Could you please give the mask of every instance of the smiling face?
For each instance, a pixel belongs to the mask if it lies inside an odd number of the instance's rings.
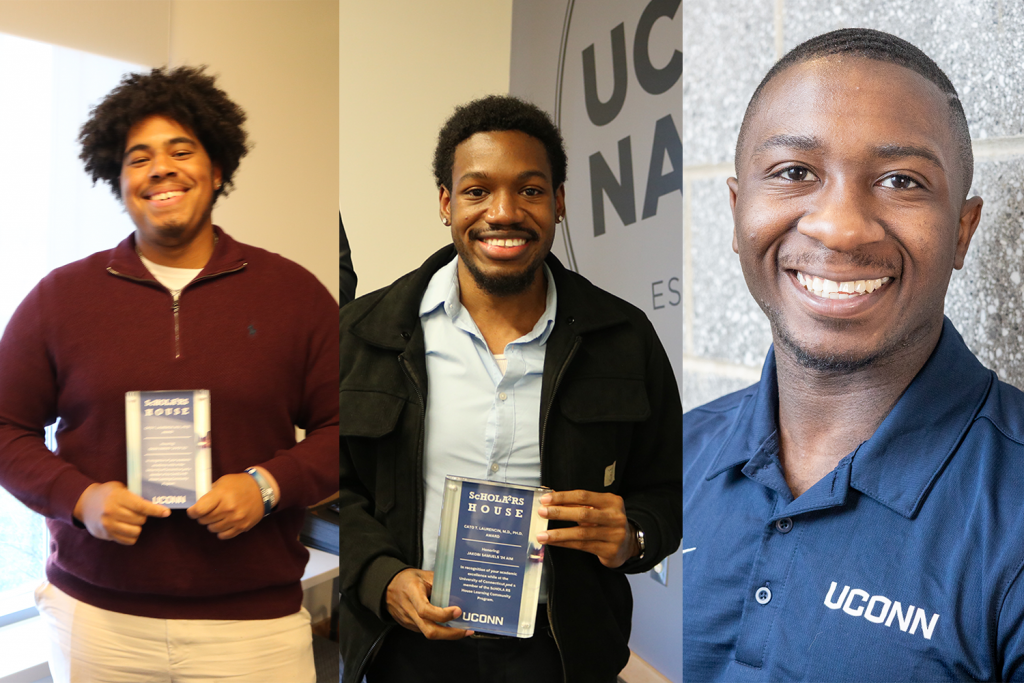
[[[463,269],[470,275],[475,286],[492,296],[507,296],[520,294],[535,287],[543,292],[543,273],[540,267],[553,242],[556,216],[564,215],[564,187],[552,188],[551,169],[544,146],[538,139],[519,131],[478,132],[456,146],[452,175],[452,191],[440,188],[440,211],[442,218],[451,223],[453,241],[460,257],[460,282],[464,282]]]
[[[136,227],[136,242],[148,259],[168,265],[193,264],[211,252],[213,231],[211,213],[215,186],[221,183],[221,172],[212,162],[195,134],[174,120],[158,115],[141,120],[130,129],[125,146],[120,182],[121,194],[127,210]]]
[[[960,268],[980,216],[981,199],[962,200],[963,179],[945,95],[933,84],[913,71],[893,64],[854,57],[828,57],[795,64],[770,82],[749,122],[737,161],[737,177],[729,180],[734,219],[734,243],[750,291],[771,321],[777,352],[790,354],[804,366],[827,370],[853,370],[915,346],[931,351],[941,331],[944,297],[952,269]]]

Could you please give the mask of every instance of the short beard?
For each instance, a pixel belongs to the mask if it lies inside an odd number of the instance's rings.
[[[160,227],[159,231],[162,236],[171,238],[177,241],[186,233],[187,227],[184,223],[171,223]]]
[[[776,338],[779,345],[788,349],[795,361],[803,368],[823,374],[843,375],[854,373],[866,367],[873,365],[879,358],[881,354],[873,354],[866,357],[858,358],[846,357],[833,354],[815,355],[807,350],[800,347],[787,335],[779,334]]]
[[[500,275],[489,275],[478,269],[471,258],[461,258],[464,264],[479,288],[490,295],[498,297],[508,297],[522,294],[529,290],[535,281],[540,262],[532,264],[526,269],[520,272]]]
[[[823,374],[838,375],[848,375],[869,367],[884,365],[901,350],[911,347],[924,332],[923,330],[913,330],[901,338],[889,338],[884,340],[882,347],[874,352],[863,356],[843,355],[832,353],[815,353],[799,345],[780,318],[772,313],[769,309],[765,309],[771,323],[773,335],[776,345],[785,348],[798,365],[808,370]],[[837,330],[843,328],[843,323],[837,321],[834,326]]]
[[[176,222],[162,225],[156,228],[156,234],[158,242],[163,246],[175,246],[179,244],[186,233],[187,229],[187,225],[182,222]]]
[[[480,270],[469,251],[468,242],[474,238],[472,232],[461,239],[454,239],[454,245],[460,259],[472,277],[477,286],[488,295],[499,297],[509,297],[522,294],[529,290],[535,281],[537,273],[543,262],[543,258],[527,265],[523,271],[497,275],[490,275]],[[531,239],[536,240],[540,237],[536,231],[528,228],[519,228],[529,235]]]

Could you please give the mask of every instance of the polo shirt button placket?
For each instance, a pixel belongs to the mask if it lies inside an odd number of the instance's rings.
[[[768,651],[766,647],[776,621],[784,616],[779,600],[788,601],[785,591],[792,566],[798,553],[794,552],[795,546],[799,545],[800,533],[792,533],[796,526],[794,518],[790,516],[773,519],[773,511],[768,511],[767,517],[763,523],[760,547],[755,564],[751,570],[741,621],[735,648],[735,661],[746,666],[758,668],[763,667]]]

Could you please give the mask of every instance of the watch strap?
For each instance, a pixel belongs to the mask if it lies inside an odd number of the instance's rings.
[[[250,467],[244,471],[253,477],[259,487],[264,509],[264,517],[268,516],[271,512],[275,502],[274,497],[273,488],[264,476],[254,467]]]
[[[646,545],[644,532],[638,524],[632,520],[628,520],[634,532],[635,541],[640,553],[635,559],[639,560],[644,557],[646,550]]]

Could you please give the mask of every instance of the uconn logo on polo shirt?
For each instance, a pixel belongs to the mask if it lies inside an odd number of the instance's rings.
[[[840,610],[853,617],[862,617],[872,623],[891,627],[895,620],[901,631],[915,634],[920,626],[923,638],[930,640],[940,615],[936,613],[928,618],[924,609],[909,604],[905,610],[901,603],[880,595],[870,595],[866,591],[856,588],[851,590],[848,585],[844,585],[838,598],[834,598],[838,583],[833,581],[824,601],[825,606],[833,610]]]

